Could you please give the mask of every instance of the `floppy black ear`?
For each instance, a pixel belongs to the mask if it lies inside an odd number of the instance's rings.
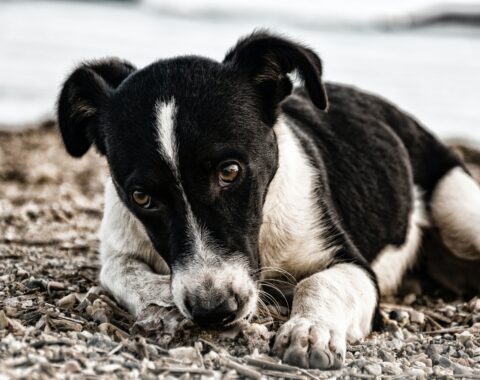
[[[59,97],[57,109],[58,121],[63,140],[68,153],[75,157],[79,157],[86,153],[94,142],[100,153],[104,154],[105,150],[101,127],[99,120],[99,112],[106,102],[111,93],[119,86],[121,82],[135,70],[134,66],[127,62],[114,58],[82,63],[68,78],[64,84]]]
[[[322,66],[321,61],[314,51],[305,46],[260,30],[240,40],[226,55],[223,63],[232,65],[247,74],[254,82],[266,106],[275,114],[279,102],[292,92],[292,84],[287,74],[297,70],[303,81],[312,101],[319,109],[323,110],[327,109],[327,98],[321,78],[322,74]]]

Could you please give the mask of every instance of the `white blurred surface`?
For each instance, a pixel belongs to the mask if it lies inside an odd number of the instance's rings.
[[[440,27],[389,32],[372,27],[378,23],[400,18],[405,18],[434,4],[432,0],[410,0],[399,2],[381,0],[320,2],[312,1],[245,0],[241,2],[214,0],[195,1],[191,0],[147,0],[139,4],[44,1],[0,1],[0,125],[20,126],[53,114],[55,100],[63,79],[81,60],[109,56],[120,56],[141,67],[159,58],[187,54],[198,54],[220,59],[239,36],[249,33],[256,27],[267,27],[309,44],[322,56],[327,80],[352,84],[390,99],[414,115],[431,129],[443,136],[480,138],[480,28]]]

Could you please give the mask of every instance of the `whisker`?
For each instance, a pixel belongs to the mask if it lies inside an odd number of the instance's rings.
[[[269,283],[270,282],[274,282],[287,285],[290,286],[295,286],[295,284],[290,283],[290,282],[274,278],[267,278],[269,279],[259,280],[258,281],[259,283],[263,283],[265,282]]]
[[[271,305],[275,307],[277,314],[281,314],[280,311],[280,306],[273,296],[272,296],[266,292],[263,291],[259,294],[262,296],[266,298],[268,298],[267,299]],[[268,305],[264,304],[267,308],[268,310]]]
[[[257,307],[257,311],[262,312],[264,313],[263,315],[261,315],[264,319],[265,317],[265,312],[266,313],[268,313],[268,317],[272,319],[274,319],[273,318],[270,311],[263,300],[262,300],[259,296],[258,301],[260,304],[258,308]]]
[[[251,274],[255,274],[269,272],[276,272],[282,275],[287,279],[292,281],[292,284],[297,284],[297,281],[293,275],[284,269],[282,268],[276,267],[266,266],[253,271]]]
[[[286,296],[285,295],[279,288],[271,284],[263,284],[266,286],[273,289],[279,293],[282,297],[285,302],[285,304],[289,313],[290,310],[289,305],[289,303]],[[278,306],[278,301],[275,300]],[[274,298],[271,294],[270,297]]]

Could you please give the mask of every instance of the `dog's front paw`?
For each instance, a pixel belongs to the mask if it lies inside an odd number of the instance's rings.
[[[272,352],[286,363],[304,368],[327,369],[338,369],[343,365],[346,349],[346,331],[341,331],[341,328],[326,325],[325,323],[302,317],[293,317],[279,329],[276,337]]]
[[[150,304],[140,312],[135,323],[132,328],[132,333],[141,333],[146,334],[158,332],[163,332],[168,334],[172,334],[177,330],[179,326],[185,319],[175,307],[165,307],[154,304]]]

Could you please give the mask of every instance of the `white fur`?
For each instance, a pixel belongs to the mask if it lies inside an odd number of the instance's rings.
[[[480,187],[477,182],[460,167],[456,167],[447,173],[440,181],[437,185],[433,193],[431,205],[433,221],[440,231],[443,241],[452,252],[460,258],[468,260],[476,260],[480,259]]]
[[[300,316],[309,318],[322,323],[332,329],[340,332],[344,331],[348,341],[352,342],[362,338],[370,332],[371,328],[373,312],[377,303],[377,293],[374,283],[366,271],[357,265],[346,263],[339,263],[330,268],[315,274],[301,281],[297,286],[292,307],[292,316]]]
[[[160,152],[166,161],[170,163],[171,167],[174,172],[178,172],[178,151],[175,133],[175,118],[177,111],[174,98],[167,102],[157,102],[155,109],[157,122],[157,132],[158,136],[157,138],[160,148]]]
[[[420,190],[414,189],[414,202],[413,209],[409,218],[409,226],[406,239],[404,244],[400,246],[389,245],[380,252],[372,263],[372,268],[377,276],[379,286],[382,294],[391,294],[396,291],[406,271],[411,268],[415,262],[422,240],[422,229],[428,227],[429,224]]]
[[[142,225],[123,204],[119,198],[112,182],[108,178],[105,189],[105,203],[104,214],[100,230],[100,255],[102,267],[100,274],[101,283],[114,296],[116,300],[128,309],[133,315],[138,315],[148,304],[156,304],[160,306],[172,305],[169,287],[169,269],[165,262],[155,250]]]
[[[191,245],[191,249],[195,254],[205,258],[212,254],[212,250],[209,246],[210,239],[206,230],[200,226],[192,210],[182,185],[180,175],[178,168],[178,148],[176,138],[176,120],[177,108],[173,97],[169,102],[157,102],[155,109],[157,121],[157,141],[159,145],[159,152],[168,163],[176,179],[178,188],[185,204],[187,224],[187,232]]]
[[[263,222],[260,232],[260,257],[262,267],[282,268],[289,271],[294,277],[307,275],[325,268],[331,261],[337,248],[329,243],[329,239],[321,222],[318,200],[315,194],[316,181],[315,176],[316,172],[309,161],[298,140],[285,120],[281,117],[274,127],[279,151],[279,165],[276,173],[270,184],[263,209]],[[266,277],[276,275],[272,272],[262,272]]]
[[[288,361],[288,355],[305,355],[307,362],[314,352],[330,351],[340,355],[340,362],[344,361],[347,341],[354,342],[366,336],[371,331],[372,319],[377,302],[377,294],[375,286],[367,272],[355,264],[339,263],[330,268],[314,274],[301,281],[296,287],[290,320],[283,325],[277,335],[274,349],[283,359]],[[331,367],[333,363],[324,367]],[[316,336],[312,340],[312,334]]]
[[[187,317],[191,318],[190,314],[187,310],[184,303],[187,294],[195,296],[196,302],[200,302],[207,309],[212,302],[216,302],[213,295],[222,295],[226,298],[235,293],[239,298],[248,300],[241,310],[239,311],[235,320],[230,323],[232,324],[248,316],[253,315],[256,309],[257,297],[257,293],[256,286],[249,275],[247,263],[241,258],[235,257],[227,259],[216,256],[211,256],[207,259],[199,258],[193,258],[185,268],[176,268],[172,280],[172,290],[173,298],[180,311]]]

